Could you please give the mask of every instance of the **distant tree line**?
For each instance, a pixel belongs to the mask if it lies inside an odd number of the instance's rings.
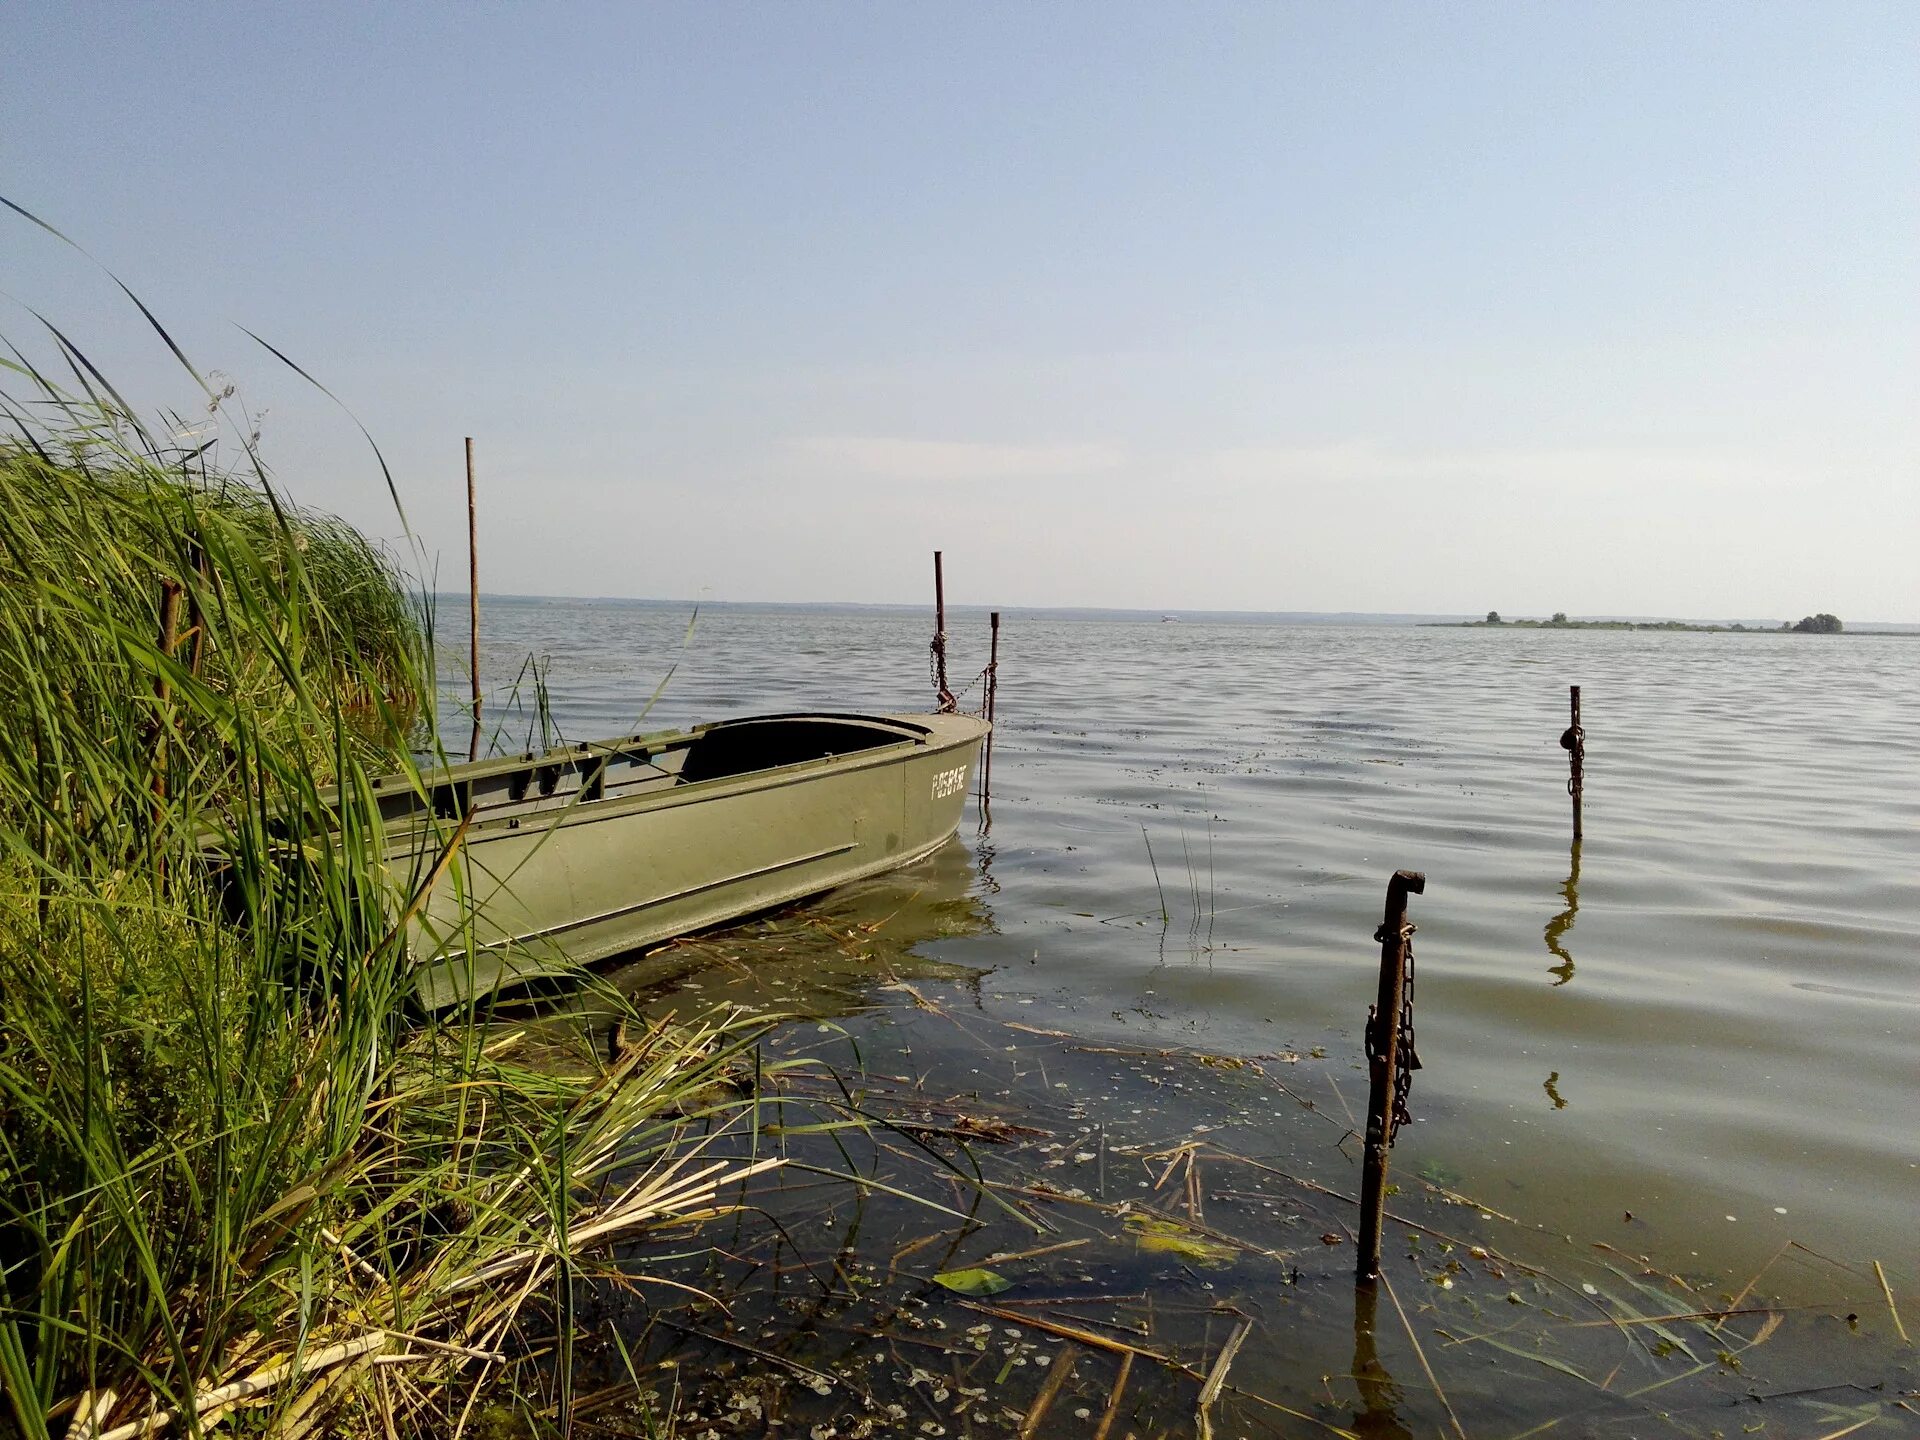
[[[1546,626],[1585,629],[1664,630],[1714,632],[1755,630],[1764,634],[1765,626],[1749,627],[1739,621],[1727,625],[1690,623],[1681,621],[1569,620],[1565,611],[1555,611],[1548,621],[1525,619],[1508,621],[1496,610],[1489,610],[1483,622],[1453,622],[1458,623],[1537,628]],[[1830,612],[1803,617],[1798,623],[1782,622],[1779,631],[1820,634],[1837,634],[1843,631],[1842,621]]]

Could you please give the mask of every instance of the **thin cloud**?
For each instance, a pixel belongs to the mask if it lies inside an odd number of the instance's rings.
[[[792,441],[792,448],[812,462],[842,471],[881,478],[920,482],[1081,477],[1115,471],[1127,464],[1127,452],[1115,445],[1091,443],[1021,445],[974,441],[922,440],[880,436],[817,436]]]
[[[1653,448],[1598,448],[1426,450],[1389,448],[1365,440],[1317,446],[1235,448],[1206,452],[1178,467],[1183,479],[1196,483],[1255,483],[1292,480],[1355,484],[1426,484],[1444,488],[1471,485],[1571,487],[1609,489],[1640,487],[1768,488],[1812,477],[1770,459],[1726,451]]]

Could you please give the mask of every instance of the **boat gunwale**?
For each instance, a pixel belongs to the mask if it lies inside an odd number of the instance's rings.
[[[833,720],[861,722],[880,730],[908,730],[896,742],[703,780],[681,783],[640,794],[593,799],[575,798],[552,810],[519,816],[475,817],[468,822],[466,844],[509,836],[536,835],[589,823],[622,819],[647,811],[662,811],[751,791],[768,791],[806,782],[828,768],[851,772],[900,763],[920,755],[932,756],[980,742],[992,727],[979,717],[953,714],[934,718],[968,720],[970,733],[940,739],[937,728],[889,715],[818,712],[795,712],[711,722],[691,729],[625,742],[586,742],[549,751],[533,760],[482,761],[434,772],[428,790],[481,775],[490,777],[561,760],[617,756],[638,749],[655,749],[659,738],[690,741],[716,729],[780,720]],[[427,814],[394,821],[383,830],[386,851],[419,854],[419,848],[409,842],[428,837],[441,837],[460,820]]]
[[[926,738],[934,733],[933,728],[901,716],[875,713],[816,711],[799,711],[742,716],[700,723],[684,728],[562,744],[541,752],[529,751],[419,770],[416,776],[429,786],[509,775],[520,769],[586,759],[615,757],[637,749],[666,750],[690,743],[715,731],[771,722],[821,720],[865,724],[874,728],[908,731],[902,740]],[[370,779],[370,788],[387,794],[418,793],[414,773],[390,772]],[[324,800],[338,800],[338,786],[321,791]]]

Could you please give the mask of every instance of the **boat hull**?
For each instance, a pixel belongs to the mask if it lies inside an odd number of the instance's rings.
[[[433,875],[408,931],[417,955],[416,996],[430,1010],[462,1003],[800,899],[913,862],[935,850],[956,831],[988,725],[960,715],[759,717],[672,736],[582,747],[540,757],[455,768],[436,778],[436,794],[453,790],[463,832]],[[574,790],[557,783],[544,803],[533,793],[558,764],[575,766]],[[835,744],[843,732],[858,748],[811,758],[789,758],[800,749]],[[419,866],[429,851],[418,829],[395,848]],[[708,775],[765,755],[783,763]],[[641,778],[621,783],[621,764]]]

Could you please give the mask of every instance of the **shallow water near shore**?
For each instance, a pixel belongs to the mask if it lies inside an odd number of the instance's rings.
[[[1426,872],[1428,894],[1413,901],[1421,1074],[1396,1165],[1433,1173],[1561,1231],[1630,1243],[1699,1274],[1746,1275],[1790,1237],[1884,1262],[1902,1290],[1914,1289],[1912,1217],[1920,1189],[1920,1045],[1920,643],[1897,637],[1721,636],[1029,620],[1012,611],[1004,629],[991,832],[961,831],[973,854],[963,886],[982,923],[925,946],[942,961],[988,974],[983,1005],[1089,1039],[1192,1046],[1228,1055],[1321,1045],[1347,1067],[1349,1104],[1364,1102],[1358,1040],[1378,961],[1371,941],[1387,877],[1399,867]],[[927,618],[917,612],[706,609],[687,638],[689,608],[488,600],[486,666],[505,685],[530,653],[544,657],[553,719],[571,738],[793,707],[927,709]],[[1588,761],[1585,844],[1572,853],[1563,731],[1569,683],[1583,685]],[[986,660],[983,615],[951,622],[956,681]],[[675,670],[649,717],[638,713],[671,665]]]
[[[809,1000],[826,1019],[780,1026],[762,1049],[755,1102],[700,1157],[784,1162],[735,1193],[738,1210],[691,1232],[668,1227],[623,1247],[615,1261],[631,1284],[597,1288],[580,1316],[575,1415],[609,1434],[806,1434],[816,1440],[894,1435],[1518,1435],[1550,1430],[1587,1436],[1904,1433],[1920,1377],[1911,1349],[1845,1299],[1872,1289],[1856,1269],[1809,1250],[1788,1250],[1739,1288],[1661,1270],[1626,1248],[1575,1241],[1410,1175],[1392,1189],[1381,1285],[1354,1286],[1352,1161],[1333,1056],[1281,1051],[1247,1057],[1093,1041],[997,1015],[991,977],[963,976],[917,952],[964,920],[947,899],[874,921],[881,888],[858,887],[819,904],[674,947],[684,965],[677,988],[647,992],[654,1012]],[[1770,1297],[1786,1275],[1825,1290],[1827,1303],[1787,1308]],[[829,949],[865,968],[863,978],[823,960]],[[946,878],[929,872],[917,908]]]
[[[1882,1261],[1898,1295],[1915,1294],[1914,1200],[1920,1195],[1920,1106],[1915,1105],[1920,952],[1920,643],[1898,638],[1182,624],[1026,618],[1010,611],[1003,640],[991,831],[978,836],[970,813],[957,850],[852,897],[871,924],[930,892],[946,907],[905,950],[971,975],[981,1014],[1117,1046],[1187,1048],[1227,1057],[1320,1051],[1326,1093],[1356,1112],[1365,1102],[1358,1036],[1372,992],[1384,882],[1396,867],[1425,871],[1428,891],[1414,902],[1420,1072],[1394,1164],[1556,1232],[1620,1246],[1703,1282],[1740,1285],[1791,1239],[1852,1262]],[[530,653],[544,658],[553,721],[573,740],[762,710],[928,708],[926,615],[915,612],[707,608],[687,635],[686,607],[488,600],[484,612],[488,685],[498,696]],[[1586,839],[1571,848],[1563,730],[1569,682],[1582,684],[1587,744]],[[955,680],[985,662],[985,618],[950,623]],[[1782,1298],[1816,1302],[1826,1281],[1770,1275]],[[523,748],[530,720],[496,702],[505,748]],[[639,712],[671,665],[677,667],[651,713]]]

